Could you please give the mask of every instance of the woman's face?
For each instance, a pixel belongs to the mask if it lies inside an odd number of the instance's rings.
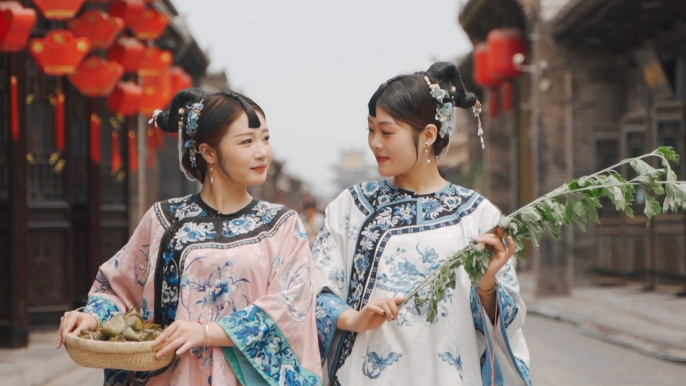
[[[269,131],[264,117],[257,111],[261,124],[259,128],[248,128],[248,116],[244,113],[230,125],[219,146],[219,156],[212,175],[217,180],[217,166],[236,184],[247,186],[254,186],[263,184],[266,180],[269,166],[273,157],[273,150],[269,140]]]
[[[376,117],[370,116],[368,118],[369,130],[368,143],[377,161],[379,173],[383,176],[389,177],[407,173],[417,164],[417,152],[413,129],[408,125],[403,123],[399,123],[385,111],[378,106]]]

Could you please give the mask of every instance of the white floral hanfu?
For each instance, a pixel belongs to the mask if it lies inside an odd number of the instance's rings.
[[[351,187],[342,193],[327,207],[325,223],[313,247],[313,255],[318,277],[317,318],[320,351],[330,385],[491,385],[491,353],[495,352],[495,385],[531,385],[529,370],[529,354],[522,332],[526,310],[521,298],[514,268],[509,261],[496,276],[500,284],[497,295],[500,310],[495,348],[491,347],[493,327],[480,303],[477,288],[471,284],[466,272],[461,267],[457,274],[457,285],[440,304],[435,325],[426,321],[426,306],[418,312],[412,300],[400,310],[398,320],[384,324],[378,329],[357,334],[336,329],[338,317],[344,311],[351,308],[359,310],[373,297],[402,297],[418,285],[452,255],[467,245],[476,236],[497,225],[501,214],[489,201],[473,191],[451,184],[436,193],[421,195],[393,186],[390,181],[370,181]]]
[[[214,347],[205,354],[200,347],[176,358],[170,366],[155,372],[131,372],[119,370],[105,370],[105,385],[217,385],[228,386],[249,385],[321,385],[321,377],[315,316],[315,286],[308,240],[296,212],[282,206],[254,200],[242,210],[230,215],[220,214],[210,207],[197,194],[157,203],[148,211],[126,246],[111,259],[101,266],[84,311],[94,314],[103,323],[118,312],[124,313],[133,308],[140,309],[145,320],[167,326],[175,320],[217,322],[235,343],[235,347]]]

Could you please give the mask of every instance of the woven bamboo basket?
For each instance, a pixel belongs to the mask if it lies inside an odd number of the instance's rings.
[[[79,338],[68,334],[65,344],[67,351],[74,362],[85,367],[118,369],[134,371],[154,371],[169,365],[173,360],[175,356],[174,351],[158,359],[155,356],[156,352],[153,348],[152,341],[142,342],[116,342],[98,341]]]

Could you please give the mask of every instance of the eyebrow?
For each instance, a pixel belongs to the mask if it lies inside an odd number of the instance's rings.
[[[233,137],[249,136],[258,135],[262,133],[256,133],[255,131],[251,131],[247,132],[247,131],[242,133],[234,135]],[[263,130],[262,128],[262,132],[269,132],[269,130],[268,128],[264,128]]]
[[[396,123],[396,122],[385,120],[378,122],[378,125],[395,125]],[[368,116],[368,123],[372,123],[371,117],[370,119]]]

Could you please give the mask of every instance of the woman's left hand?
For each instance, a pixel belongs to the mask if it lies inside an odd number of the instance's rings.
[[[505,235],[505,229],[499,226],[494,233],[480,235],[473,239],[477,242],[485,244],[490,248],[493,254],[486,271],[479,283],[479,288],[485,291],[493,288],[496,282],[496,275],[500,270],[509,260],[515,252],[515,243],[511,236],[507,238],[507,247],[502,240]]]
[[[156,358],[159,358],[170,352],[175,350],[177,356],[182,354],[194,347],[199,347],[203,345],[205,337],[205,332],[202,325],[196,322],[182,321],[175,321],[158,336],[153,343],[154,349],[161,349],[156,353]]]

